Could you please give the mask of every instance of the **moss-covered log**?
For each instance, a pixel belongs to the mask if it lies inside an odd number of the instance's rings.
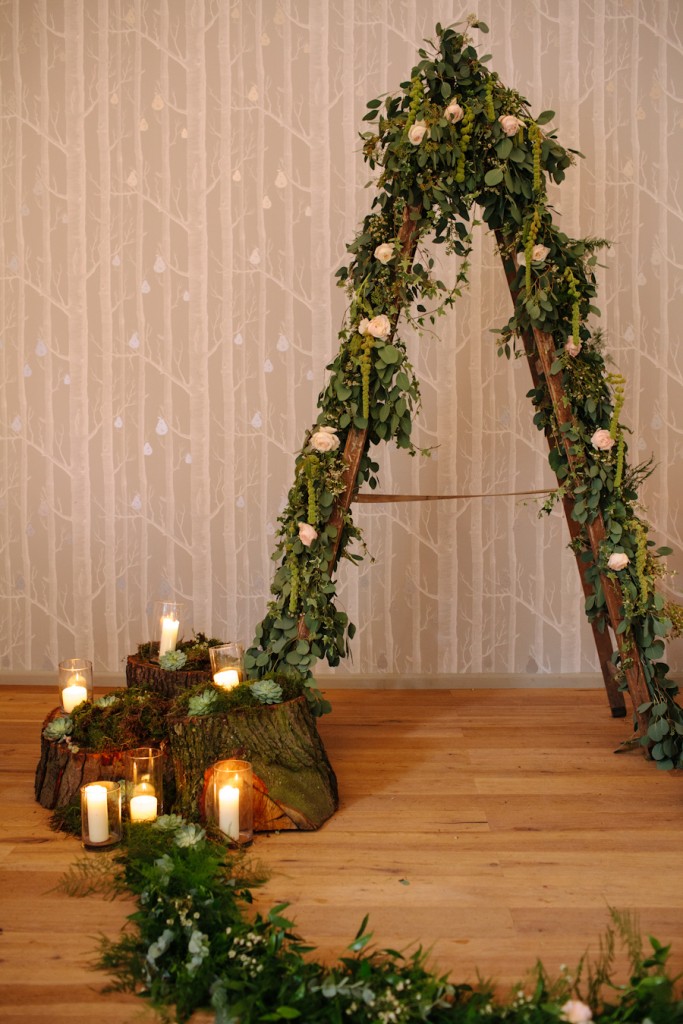
[[[222,715],[212,715],[181,719],[169,723],[169,736],[177,790],[176,810],[191,820],[202,814],[207,771],[215,761],[238,756],[252,762],[255,778],[254,831],[278,829],[314,830],[332,815],[338,805],[337,782],[304,696],[285,703],[245,709]]]
[[[207,670],[183,670],[167,671],[137,654],[128,656],[126,668],[126,683],[129,688],[135,688],[156,693],[164,697],[174,697],[186,690],[192,689],[212,681],[211,673]]]

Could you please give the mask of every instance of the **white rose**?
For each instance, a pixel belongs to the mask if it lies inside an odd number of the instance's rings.
[[[575,343],[573,336],[570,336],[565,345],[565,350],[567,354],[574,358],[578,355],[581,349],[581,342]]]
[[[365,331],[361,331],[359,326],[359,333],[367,333],[379,340],[386,340],[391,332],[391,323],[386,315],[381,314],[369,321],[365,321]]]
[[[584,1003],[578,1000],[568,1000],[561,1008],[562,1015],[561,1019],[569,1024],[586,1024],[591,1021],[593,1017],[591,1008]]]
[[[394,247],[389,243],[381,243],[374,251],[374,255],[377,260],[383,264],[390,262],[394,255]]]
[[[321,452],[327,452],[337,450],[341,444],[334,428],[327,427],[323,427],[316,430],[312,435],[310,439],[310,446],[315,450]]]
[[[621,571],[629,564],[630,560],[626,554],[622,552],[615,552],[610,555],[607,564],[607,568],[617,571]]]
[[[425,135],[428,131],[427,125],[424,121],[414,122],[408,132],[408,138],[411,143],[416,146],[420,145]]]
[[[523,124],[522,120],[513,115],[503,115],[498,118],[500,124],[505,135],[509,137],[516,135],[519,129]]]
[[[445,119],[454,124],[460,121],[464,115],[464,111],[460,104],[453,100],[446,108],[444,112]]]

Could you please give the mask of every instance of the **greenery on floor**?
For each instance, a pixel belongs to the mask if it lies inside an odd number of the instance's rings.
[[[243,859],[196,825],[169,815],[152,824],[128,825],[126,843],[116,855],[83,858],[76,864],[61,884],[68,895],[133,895],[137,907],[122,938],[114,943],[103,938],[97,966],[113,976],[109,990],[135,993],[148,1001],[167,1020],[186,1021],[200,1008],[213,1008],[217,1024],[299,1021],[303,1024],[411,1024],[424,1021],[433,1024],[585,1024],[591,1020],[599,1024],[676,1024],[683,1021],[683,1003],[666,968],[669,949],[652,938],[648,953],[643,951],[634,920],[615,911],[596,963],[582,962],[576,971],[552,979],[540,962],[533,970],[529,984],[516,987],[507,999],[497,998],[491,985],[458,983],[431,970],[421,947],[407,953],[374,949],[366,918],[339,963],[327,967],[315,958],[315,949],[295,933],[285,905],[276,906],[265,916],[251,912],[252,889],[258,882]],[[618,939],[630,959],[630,979],[623,986],[612,981]]]

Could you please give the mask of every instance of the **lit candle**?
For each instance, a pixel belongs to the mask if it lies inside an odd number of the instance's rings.
[[[162,630],[159,649],[159,655],[175,650],[179,626],[179,621],[170,616],[165,616],[162,620]]]
[[[219,829],[229,837],[235,841],[239,841],[239,787],[227,785],[221,788],[218,793],[219,811]]]
[[[235,687],[239,684],[240,680],[239,672],[234,669],[224,669],[214,674],[213,679],[215,684],[227,690],[229,690]]]
[[[135,786],[129,804],[130,817],[132,821],[153,821],[157,819],[158,802],[154,788],[150,782],[142,782]]]
[[[87,700],[88,695],[85,680],[78,672],[72,679],[70,685],[66,687],[62,690],[62,705],[65,712],[70,713],[81,703]]]
[[[107,788],[100,785],[89,785],[86,789],[86,793],[88,828],[89,842],[94,843],[103,843],[109,839],[109,827],[107,801]]]

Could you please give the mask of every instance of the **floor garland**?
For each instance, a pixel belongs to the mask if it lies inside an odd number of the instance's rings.
[[[96,967],[109,973],[113,980],[106,990],[136,993],[168,1020],[188,1021],[196,1010],[212,1008],[217,1024],[254,1024],[258,1022],[295,1020],[307,1024],[409,1024],[426,1021],[432,1024],[587,1024],[683,1024],[683,999],[666,967],[670,948],[650,937],[650,953],[644,953],[633,916],[611,910],[612,921],[595,962],[583,961],[574,972],[551,979],[540,961],[533,969],[529,986],[517,986],[505,1000],[498,997],[490,984],[460,984],[430,970],[421,946],[408,953],[374,949],[367,916],[346,952],[333,967],[315,960],[315,947],[302,941],[285,915],[287,904],[275,905],[266,916],[249,912],[253,889],[261,880],[250,872],[248,860],[230,850],[219,837],[175,815],[165,815],[152,824],[128,825],[123,846],[115,854],[79,859],[62,881],[62,890],[75,897],[96,894],[133,896],[137,907],[119,941],[102,940]],[[622,944],[630,959],[629,981],[621,986],[613,981],[617,945]]]

